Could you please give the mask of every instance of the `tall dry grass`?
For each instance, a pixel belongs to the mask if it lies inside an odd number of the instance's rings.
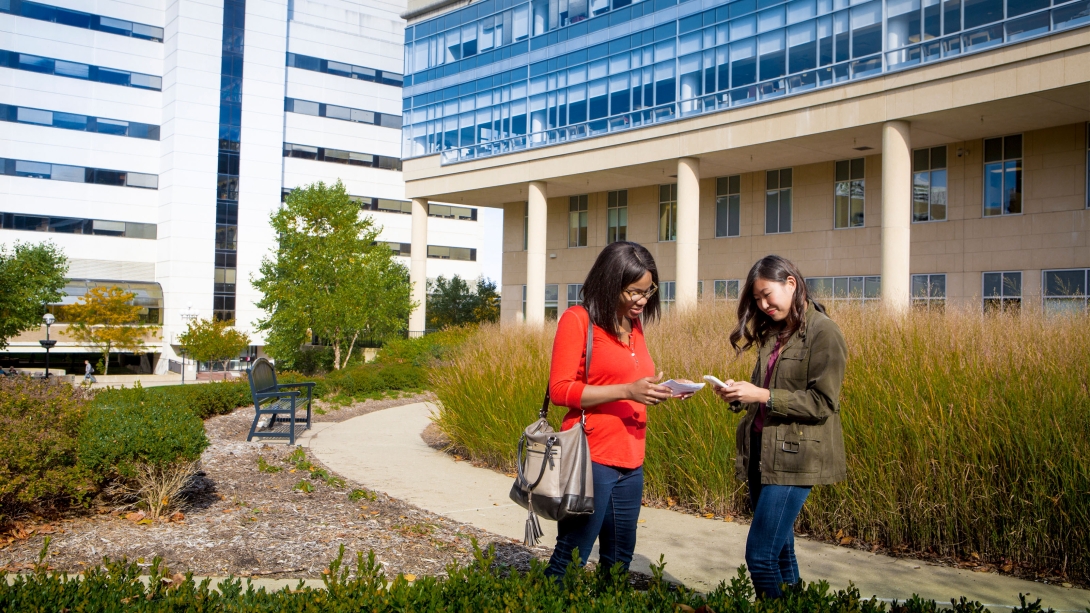
[[[849,361],[841,399],[849,478],[840,484],[815,488],[800,518],[800,529],[822,536],[844,533],[891,547],[1021,563],[1086,582],[1090,577],[1090,318],[1083,316],[1047,317],[1038,312],[985,315],[966,311],[914,312],[903,318],[889,318],[873,307],[830,305],[830,316],[841,326],[849,347]],[[431,374],[432,387],[442,401],[439,426],[474,458],[511,471],[520,429],[534,419],[545,388],[554,325],[538,328],[485,326]],[[650,409],[645,469],[648,498],[672,497],[693,508],[733,514],[745,513],[745,486],[733,477],[734,434],[739,418],[705,390],[685,402],[672,401]],[[720,304],[704,304],[686,312],[674,312],[646,330],[650,353],[667,377],[698,379],[705,374],[745,379],[753,369],[754,353],[735,358],[726,339],[735,322],[733,310]]]

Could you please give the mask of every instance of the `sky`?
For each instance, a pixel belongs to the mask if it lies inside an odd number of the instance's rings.
[[[478,223],[482,224],[483,241],[478,257],[482,267],[482,276],[495,282],[498,291],[502,291],[502,252],[503,230],[503,210],[499,208],[485,207],[478,207]]]

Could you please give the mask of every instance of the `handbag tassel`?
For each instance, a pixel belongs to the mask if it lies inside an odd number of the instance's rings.
[[[543,531],[537,516],[533,511],[532,502],[532,494],[529,495],[528,502],[528,517],[526,523],[524,534],[524,546],[530,547],[537,546],[540,540],[543,535]]]

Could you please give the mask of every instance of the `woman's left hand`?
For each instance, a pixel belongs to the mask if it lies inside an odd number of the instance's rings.
[[[727,387],[723,388],[716,387],[715,392],[724,400],[728,402],[738,401],[744,403],[767,403],[770,396],[770,391],[759,387],[749,382],[728,380],[726,381]]]

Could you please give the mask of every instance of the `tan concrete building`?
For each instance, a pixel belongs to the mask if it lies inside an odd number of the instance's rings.
[[[423,209],[428,199],[504,208],[503,321],[537,320],[570,304],[600,248],[619,236],[646,245],[656,257],[665,298],[681,305],[703,297],[729,297],[755,260],[774,252],[796,261],[813,287],[837,296],[879,299],[897,309],[926,299],[979,304],[1002,301],[1043,301],[1049,309],[1086,308],[1090,245],[1088,197],[1088,121],[1090,117],[1090,27],[1057,28],[1055,8],[1051,28],[1019,41],[1009,21],[1000,21],[998,43],[974,52],[972,42],[980,30],[962,35],[960,53],[901,67],[894,62],[909,50],[896,51],[894,1],[884,3],[882,69],[868,76],[793,90],[792,76],[765,101],[766,84],[758,83],[754,100],[738,104],[734,89],[686,97],[684,74],[669,118],[633,111],[573,127],[534,122],[534,49],[530,53],[530,124],[525,136],[473,140],[424,152],[410,140],[420,133],[407,125],[404,168],[408,195]],[[452,9],[440,5],[409,23],[423,23]],[[421,93],[407,84],[406,99]],[[969,24],[968,4],[960,16]],[[561,91],[549,81],[545,92]]]

